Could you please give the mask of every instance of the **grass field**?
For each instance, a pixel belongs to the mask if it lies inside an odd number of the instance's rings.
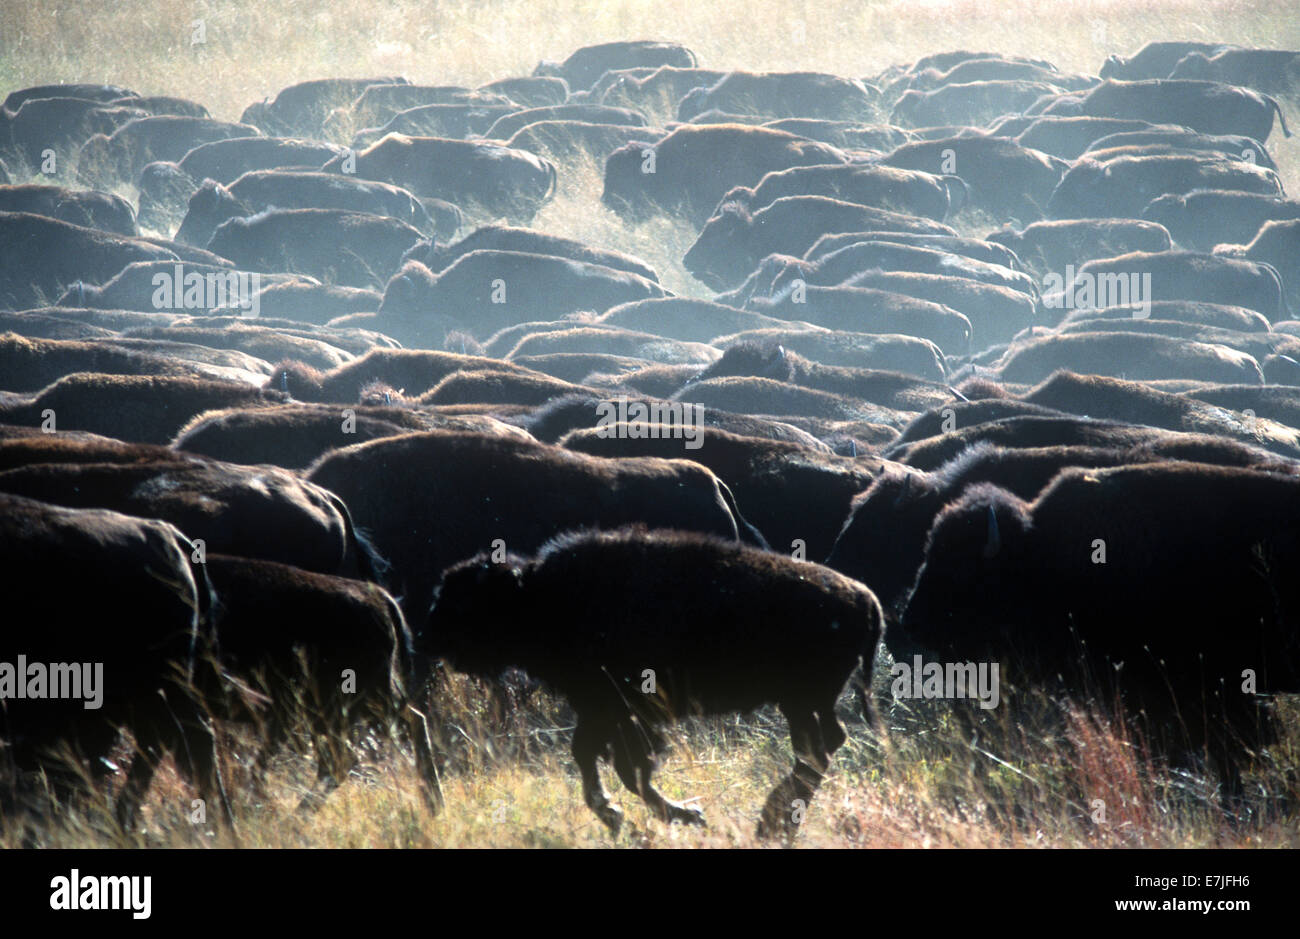
[[[669,0],[577,0],[562,11],[519,0],[366,3],[136,0],[0,0],[0,92],[56,81],[101,81],[199,100],[218,118],[235,120],[247,105],[297,81],[315,77],[402,74],[413,82],[474,85],[531,71],[540,59],[562,59],[577,46],[620,38],[665,38],[684,42],[707,67],[820,70],[863,77],[930,52],[962,48],[1041,56],[1068,70],[1095,72],[1108,52],[1127,54],[1154,38],[1208,39],[1279,48],[1300,48],[1300,4],[1175,0],[1147,4],[1092,0],[1076,2],[865,2],[680,3]],[[874,739],[847,697],[841,711],[850,734],[795,843],[810,847],[1169,847],[1300,846],[1300,735],[1292,706],[1291,732],[1249,780],[1248,816],[1231,825],[1219,809],[1212,780],[1152,766],[1137,742],[1083,714],[997,729],[972,750],[946,707],[897,704],[884,712],[887,736]],[[224,754],[244,846],[620,847],[753,846],[754,814],[792,759],[783,721],[774,713],[683,729],[657,779],[670,799],[697,797],[711,825],[703,831],[661,825],[607,772],[606,784],[629,818],[621,835],[612,838],[583,804],[567,749],[571,717],[561,703],[538,695],[506,719],[493,719],[483,691],[465,679],[439,691],[437,734],[448,757],[445,811],[434,819],[422,809],[411,762],[383,741],[363,754],[362,766],[314,816],[294,811],[314,764],[304,755],[277,758],[267,795],[255,798],[247,784],[251,740],[239,730],[229,736]],[[694,234],[661,220],[630,231],[599,205],[600,179],[593,167],[569,174],[534,226],[636,253],[655,265],[669,289],[706,296],[679,264]],[[103,805],[64,805],[37,820],[35,842],[53,847],[229,844],[229,833],[190,821],[192,792],[169,768],[154,782],[141,833],[124,842]],[[1300,145],[1277,136],[1269,143],[1291,192],[1300,191]],[[0,848],[23,842],[13,825],[0,838]],[[1300,111],[1289,101],[1287,115],[1300,128]]]
[[[1040,703],[1023,722],[1012,724],[1000,708],[971,748],[949,703],[892,701],[888,697],[888,660],[881,661],[874,684],[886,732],[877,736],[862,720],[855,697],[844,696],[839,713],[851,739],[840,750],[793,843],[802,847],[1201,847],[1296,847],[1300,754],[1296,702],[1284,702],[1291,732],[1248,776],[1246,797],[1235,821],[1223,815],[1213,776],[1172,770],[1149,759],[1140,740],[1092,715]],[[470,679],[452,676],[435,696],[435,744],[443,759],[444,811],[433,817],[424,809],[411,755],[381,735],[357,743],[358,769],[313,815],[296,806],[315,780],[309,752],[285,752],[273,760],[264,792],[253,786],[250,766],[258,738],[248,727],[230,727],[222,749],[240,840],[244,847],[771,847],[753,836],[757,815],[768,793],[793,762],[784,721],[773,708],[749,716],[691,722],[678,727],[655,784],[673,800],[693,800],[710,822],[707,829],[662,824],[603,767],[605,786],[627,815],[623,830],[613,837],[582,803],[579,782],[567,749],[573,718],[564,704],[539,692],[506,708]],[[32,843],[53,847],[230,846],[234,843],[212,805],[199,825],[192,816],[194,794],[168,761],[155,780],[137,832],[125,837],[114,824],[108,799],[38,807],[26,816],[30,833],[25,836],[17,814],[0,827],[0,848]]]

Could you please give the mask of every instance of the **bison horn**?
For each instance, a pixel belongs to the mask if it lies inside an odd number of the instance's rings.
[[[1000,552],[1001,543],[999,525],[994,507],[990,505],[987,509],[987,540],[983,552],[984,558],[992,558]]]

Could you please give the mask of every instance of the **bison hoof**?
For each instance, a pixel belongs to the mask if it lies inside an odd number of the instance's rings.
[[[670,822],[678,822],[707,828],[707,823],[702,811],[698,808],[678,805],[670,807]]]
[[[783,813],[774,816],[770,813],[764,813],[755,830],[756,837],[761,840],[768,840],[777,838],[792,839],[800,826]]]
[[[596,813],[599,818],[610,830],[611,834],[616,835],[619,833],[623,820],[623,812],[615,805],[608,803],[596,809]]]

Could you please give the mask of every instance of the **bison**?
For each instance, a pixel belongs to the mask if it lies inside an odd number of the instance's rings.
[[[206,248],[217,228],[230,218],[252,216],[274,208],[282,210],[309,208],[340,210],[386,216],[411,226],[426,235],[434,232],[435,224],[424,205],[407,191],[388,184],[362,179],[341,179],[335,174],[257,170],[244,174],[226,186],[206,178],[189,199],[186,215],[176,235],[177,241]]]
[[[733,187],[757,183],[765,174],[794,167],[848,162],[850,156],[837,148],[791,134],[762,127],[728,124],[724,125],[681,125],[654,144],[631,143],[609,154],[605,164],[602,202],[626,221],[641,221],[660,213],[681,215],[698,227],[710,217],[722,196]]]
[[[581,47],[560,63],[540,62],[533,75],[560,77],[573,90],[589,89],[605,72],[617,69],[634,68],[657,68],[667,66],[681,68],[695,68],[697,64],[695,53],[678,43],[638,40],[613,42]]]
[[[1291,136],[1279,104],[1274,98],[1249,89],[1213,81],[1153,79],[1136,81],[1107,80],[1076,99],[1060,99],[1043,112],[1145,120],[1180,125],[1205,134],[1236,134],[1267,142],[1276,115],[1285,136]]]
[[[483,339],[504,327],[537,319],[551,319],[582,310],[601,312],[621,303],[666,295],[656,282],[626,271],[552,255],[481,249],[465,253],[436,275],[418,262],[409,261],[388,282],[379,311],[380,322],[392,324],[409,336],[428,337],[428,322],[443,318]]]
[[[612,527],[640,522],[656,527],[700,531],[735,540],[739,535],[732,494],[715,475],[700,465],[684,460],[604,460],[517,438],[438,430],[370,441],[328,453],[307,471],[307,478],[344,498],[358,526],[370,532],[376,550],[392,564],[391,584],[409,615],[424,615],[439,575],[445,568],[491,547],[498,538],[511,551],[531,552],[560,532],[579,527]],[[410,527],[413,518],[426,520],[417,529]]]
[[[1150,741],[1176,761],[1187,751],[1206,754],[1223,774],[1225,795],[1240,792],[1239,768],[1246,751],[1272,739],[1262,699],[1242,684],[1244,669],[1255,675],[1261,695],[1300,690],[1294,583],[1280,573],[1295,562],[1299,478],[1254,470],[1185,463],[1160,463],[1104,469],[1067,469],[1029,503],[994,487],[975,487],[938,516],[928,538],[925,561],[904,610],[901,627],[907,638],[949,659],[1002,661],[1014,685],[1056,688],[1105,708],[1119,699],[1122,714],[1140,721]]]
[[[555,194],[556,169],[550,162],[526,151],[512,149],[495,143],[390,134],[360,152],[328,161],[322,169],[327,172],[341,172],[346,166],[352,168],[358,176],[390,183],[408,190],[418,196],[444,199],[467,210],[527,221]]]
[[[754,213],[736,203],[725,203],[708,221],[683,259],[683,265],[698,280],[715,290],[737,287],[768,256],[773,254],[802,255],[827,233],[864,231],[893,232],[956,236],[955,230],[940,222],[821,196],[791,196],[778,199]]]
[[[1265,222],[1300,218],[1300,200],[1288,199],[1278,195],[1225,190],[1201,189],[1181,195],[1164,195],[1153,200],[1142,210],[1141,217],[1164,225],[1178,244],[1191,250],[1209,251],[1218,243],[1244,243],[1250,241]]]
[[[218,226],[208,243],[208,248],[247,270],[262,272],[297,272],[347,286],[371,288],[383,285],[401,263],[401,257],[421,239],[421,231],[393,217],[333,208],[297,208],[293,209],[269,209],[252,216],[229,218]]]
[[[511,554],[498,564],[483,553],[450,569],[442,580],[419,647],[462,671],[491,678],[509,666],[521,667],[565,696],[578,715],[571,748],[581,774],[584,801],[614,833],[623,817],[601,786],[597,760],[610,757],[622,782],[663,821],[703,824],[702,812],[666,799],[652,787],[651,776],[665,742],[659,728],[685,715],[748,712],[765,703],[777,703],[788,721],[796,759],[794,770],[768,797],[758,829],[760,837],[793,832],[837,750],[847,738],[834,713],[837,698],[856,669],[869,671],[882,628],[878,603],[867,588],[826,568],[692,534],[627,531],[576,535],[551,541],[532,559]]]

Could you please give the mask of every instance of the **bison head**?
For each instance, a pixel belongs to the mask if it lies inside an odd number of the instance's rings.
[[[381,317],[405,317],[427,312],[425,300],[433,289],[437,277],[426,267],[417,261],[408,261],[387,283],[378,312]]]
[[[1123,57],[1115,54],[1110,54],[1103,64],[1098,74],[1103,79],[1120,78],[1127,63]]]
[[[509,667],[526,665],[528,647],[545,640],[517,602],[524,585],[524,561],[510,554],[498,563],[485,553],[448,568],[434,594],[434,599],[426,629],[416,636],[415,644],[419,653],[442,659],[455,670],[484,677],[494,677]]]
[[[647,169],[648,151],[654,151],[653,144],[632,141],[612,152],[606,159],[602,202],[626,222],[642,221],[647,215],[650,202],[649,192],[656,176]]]
[[[1170,79],[1183,79],[1214,80],[1214,70],[1209,58],[1202,52],[1192,51],[1179,60],[1169,75]]]
[[[1021,582],[1020,572],[1024,569],[1030,521],[1027,504],[1005,490],[989,484],[977,484],[939,514],[928,535],[924,560],[903,610],[901,628],[906,639],[928,649],[960,659],[984,659],[1023,623],[1033,623],[1030,596],[1034,585]]]
[[[176,241],[200,247],[206,247],[218,227],[230,219],[251,215],[251,211],[234,197],[226,187],[211,179],[205,179],[190,198],[186,216],[176,235]]]
[[[900,468],[882,473],[864,493],[855,498],[848,518],[828,558],[828,565],[871,586],[890,621],[895,621],[923,559],[926,536],[934,518],[943,507],[942,494],[935,480],[928,475]]]
[[[722,204],[704,226],[695,242],[683,258],[683,265],[699,281],[714,290],[724,290],[740,283],[757,264],[759,260],[747,246],[747,234],[752,222],[751,214],[742,204],[732,202]]]

